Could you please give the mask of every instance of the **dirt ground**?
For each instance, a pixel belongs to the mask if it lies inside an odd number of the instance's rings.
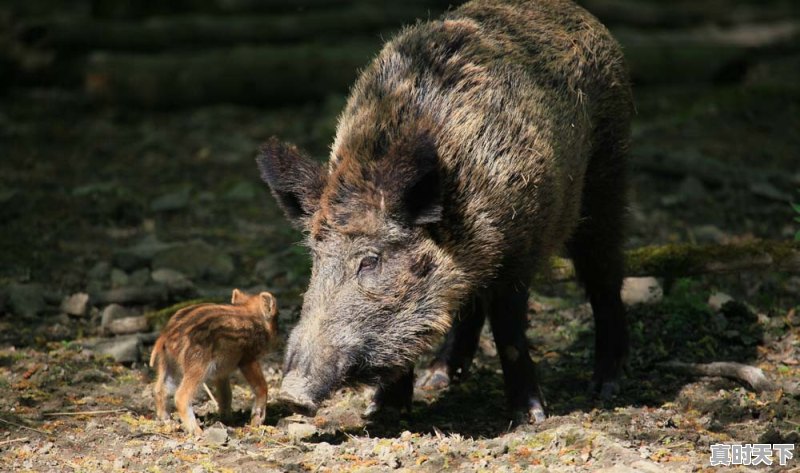
[[[259,182],[253,158],[259,142],[276,134],[324,157],[344,98],[339,93],[307,105],[278,108],[219,105],[160,111],[94,104],[79,91],[50,87],[10,88],[0,102],[0,471],[381,471],[395,469],[486,471],[725,471],[708,465],[711,443],[800,443],[800,274],[750,272],[659,281],[664,295],[629,306],[633,348],[630,370],[620,393],[611,403],[596,403],[587,393],[593,357],[592,313],[575,282],[542,282],[531,296],[529,337],[549,409],[549,418],[539,425],[513,425],[504,403],[499,362],[487,327],[471,377],[445,391],[417,390],[411,415],[366,421],[362,417],[371,389],[343,388],[312,419],[293,415],[273,400],[282,374],[280,348],[262,363],[271,389],[267,424],[258,428],[247,427],[250,393],[241,377],[234,379],[235,424],[221,425],[212,400],[201,391],[195,404],[207,434],[199,440],[185,436],[175,421],[165,424],[153,419],[152,371],[146,364],[154,337],[173,303],[197,299],[224,300],[233,287],[270,290],[278,297],[283,338],[297,321],[310,267],[296,231],[289,228],[265,187]],[[800,55],[789,48],[753,61],[736,78],[702,83],[645,84],[636,86],[637,116],[633,134],[629,248],[675,242],[703,244],[793,238],[799,227],[789,201],[800,201],[800,87]],[[759,394],[732,380],[687,375],[664,368],[664,361],[734,361],[760,367],[776,388]],[[136,335],[109,335],[110,304],[127,316],[146,315],[147,326]],[[66,295],[89,293],[87,305],[76,310],[61,304]],[[800,469],[800,450],[786,467],[739,467],[770,471]]]

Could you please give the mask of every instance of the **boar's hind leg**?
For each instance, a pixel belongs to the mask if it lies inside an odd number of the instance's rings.
[[[379,385],[370,404],[364,413],[364,416],[371,416],[378,413],[386,408],[398,409],[401,412],[411,412],[413,396],[414,380],[414,373],[413,367],[397,379],[387,384],[383,384]]]
[[[454,318],[452,327],[448,332],[444,341],[428,368],[422,373],[417,382],[417,386],[424,389],[439,389],[447,387],[451,381],[456,382],[466,379],[479,342],[481,330],[486,319],[486,306],[484,298],[473,296],[467,301],[459,312]]]
[[[592,390],[605,400],[611,398],[618,389],[618,381],[626,362],[629,348],[628,330],[625,312],[620,296],[623,274],[623,225],[625,202],[625,184],[622,152],[625,146],[606,137],[606,144],[601,144],[592,157],[586,173],[582,202],[581,222],[567,245],[579,279],[584,286],[592,307],[595,324],[595,369]]]
[[[537,382],[534,363],[530,357],[528,341],[526,337],[527,321],[528,295],[527,287],[522,288],[504,284],[493,288],[489,315],[492,329],[503,371],[506,395],[510,406],[515,412],[515,416],[521,414],[530,422],[539,422],[545,419],[543,399]]]

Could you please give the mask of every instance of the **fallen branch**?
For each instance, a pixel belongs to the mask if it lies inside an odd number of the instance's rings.
[[[27,437],[22,437],[20,438],[12,439],[0,442],[0,447],[10,444],[15,443],[22,442],[26,442],[30,439]]]
[[[734,362],[715,362],[703,364],[699,363],[688,363],[676,361],[669,361],[658,365],[661,367],[694,375],[714,377],[721,377],[734,380],[744,384],[756,392],[769,391],[774,389],[772,383],[768,380],[763,371],[759,368],[752,366]]]
[[[116,413],[128,411],[128,408],[120,408],[118,409],[86,411],[55,412],[43,413],[42,416],[80,416],[85,415],[89,416],[94,415],[100,415]]]
[[[20,428],[32,431],[40,434],[45,436],[49,436],[50,434],[44,431],[34,428],[23,425],[8,421],[4,419],[0,418],[0,422],[19,428]]]
[[[215,397],[212,393],[207,384],[203,382],[203,387],[205,391],[215,406],[219,412],[220,406]]]

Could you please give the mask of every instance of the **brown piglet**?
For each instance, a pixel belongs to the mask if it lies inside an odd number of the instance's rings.
[[[150,366],[156,368],[157,374],[154,390],[157,416],[163,420],[168,420],[167,397],[176,387],[175,394],[175,405],[183,425],[190,434],[202,434],[192,408],[192,401],[199,386],[207,380],[213,381],[216,392],[216,398],[222,419],[229,420],[231,413],[231,391],[229,379],[231,373],[238,368],[252,388],[255,396],[251,417],[251,426],[261,425],[265,419],[268,388],[258,360],[271,347],[271,342],[277,338],[277,302],[273,295],[267,292],[252,296],[234,288],[230,304],[200,304],[187,307],[176,312],[166,325],[157,341],[151,355]]]

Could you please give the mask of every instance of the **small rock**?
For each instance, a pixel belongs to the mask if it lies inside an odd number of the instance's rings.
[[[123,335],[149,331],[149,320],[144,316],[134,316],[132,317],[126,317],[113,320],[108,324],[107,328],[108,332],[117,335]]]
[[[161,268],[152,272],[151,277],[154,282],[165,285],[172,291],[183,291],[191,289],[193,286],[192,282],[181,272],[168,268]]]
[[[147,268],[142,268],[135,271],[129,275],[128,284],[134,287],[140,287],[144,286],[149,282],[150,278],[150,270]]]
[[[109,382],[113,380],[112,376],[98,369],[86,369],[79,372],[74,376],[72,380],[73,384],[92,383],[105,383]]]
[[[766,181],[761,181],[759,182],[754,182],[750,184],[750,191],[755,195],[766,199],[783,202],[791,202],[792,196],[789,194],[778,189],[773,185]]]
[[[290,438],[297,439],[301,439],[309,437],[315,435],[318,431],[317,427],[313,425],[305,423],[292,423],[287,425],[287,433]]]
[[[201,240],[195,240],[174,246],[158,253],[151,262],[154,269],[169,268],[179,271],[191,279],[204,278],[217,282],[224,283],[229,281],[234,271],[234,264],[230,256],[205,242]]]
[[[110,274],[111,268],[110,262],[102,261],[97,263],[91,268],[87,274],[90,280],[97,281],[101,281],[107,280]]]
[[[191,190],[189,186],[185,186],[175,191],[173,191],[158,197],[151,202],[150,206],[151,210],[158,212],[179,210],[187,207],[189,200]]]
[[[723,243],[728,239],[728,235],[714,225],[700,225],[692,229],[692,233],[697,243]]]
[[[708,192],[703,183],[697,177],[691,176],[687,176],[681,183],[678,190],[678,194],[681,198],[683,202],[696,203],[706,200],[708,196]]]
[[[12,284],[6,289],[7,301],[12,313],[22,316],[29,317],[35,316],[45,309],[44,289],[38,284],[32,283],[30,284]]]
[[[255,198],[257,190],[253,184],[246,181],[242,181],[233,186],[230,190],[223,195],[224,200],[239,202],[249,201]]]
[[[115,252],[114,255],[114,264],[125,270],[131,270],[148,265],[154,256],[158,253],[174,246],[174,244],[161,242],[153,235],[148,235],[135,245]]]
[[[60,310],[70,315],[78,316],[82,316],[86,314],[89,299],[89,295],[85,293],[76,293],[63,299],[61,303]]]
[[[228,439],[228,434],[226,429],[222,427],[213,427],[207,428],[204,432],[204,438],[207,443],[215,445],[223,445]]]
[[[657,279],[652,277],[630,277],[624,279],[621,294],[622,299],[624,304],[628,305],[647,304],[651,304],[659,302],[663,297],[663,290]]]
[[[134,335],[129,335],[125,336],[120,336],[110,339],[103,340],[96,343],[93,348],[96,353],[113,357],[116,362],[123,363],[132,363],[138,361],[140,357],[141,342],[138,336]]]
[[[113,469],[118,470],[125,469],[129,463],[128,459],[124,458],[118,458],[114,460],[113,465]]]
[[[103,309],[101,317],[101,330],[108,333],[110,324],[115,320],[137,315],[135,312],[120,305],[116,304],[111,304]]]
[[[128,274],[124,271],[117,268],[113,268],[110,273],[111,284],[112,288],[126,287],[129,283],[129,278]]]
[[[710,308],[716,312],[719,312],[725,304],[734,300],[730,295],[720,292],[716,292],[710,296],[707,302]]]
[[[277,263],[275,257],[267,257],[257,262],[255,269],[255,273],[259,280],[268,283],[277,277],[287,273],[286,269],[281,265]]]

